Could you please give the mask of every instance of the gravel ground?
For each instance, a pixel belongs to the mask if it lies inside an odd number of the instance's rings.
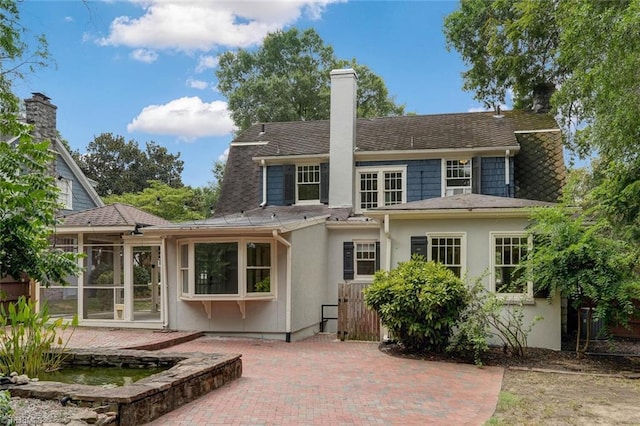
[[[39,426],[48,423],[56,423],[65,424],[69,422],[74,415],[79,415],[86,411],[86,409],[69,406],[62,406],[59,401],[49,400],[25,399],[16,397],[11,399],[11,405],[14,410],[14,418],[17,425]]]

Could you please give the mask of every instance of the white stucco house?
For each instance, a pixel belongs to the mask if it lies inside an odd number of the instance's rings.
[[[121,254],[109,256],[107,246],[99,253],[90,253],[93,263],[78,281],[81,324],[180,329],[291,340],[304,338],[320,330],[322,305],[337,305],[339,283],[348,282],[370,283],[377,269],[390,269],[416,252],[445,264],[461,277],[483,277],[488,289],[525,303],[526,317],[543,316],[529,337],[530,346],[560,349],[561,337],[561,310],[559,298],[537,298],[531,285],[516,289],[510,276],[529,243],[525,236],[529,207],[549,205],[558,199],[565,175],[560,131],[553,117],[543,110],[469,113],[356,119],[357,77],[352,69],[332,71],[331,118],[327,121],[259,123],[238,135],[231,145],[216,215],[205,220],[182,223],[133,223],[125,232],[111,232],[112,244]],[[57,232],[76,235],[76,250],[87,250],[90,225],[82,227],[82,219],[73,226],[62,223]],[[149,294],[142,286],[158,287],[152,302],[154,316],[141,315],[149,306]],[[104,260],[120,272],[101,276],[94,271]],[[96,289],[118,287],[119,296],[105,291],[97,302]],[[331,320],[326,325],[329,330],[336,330]],[[144,266],[148,273],[135,272]]]

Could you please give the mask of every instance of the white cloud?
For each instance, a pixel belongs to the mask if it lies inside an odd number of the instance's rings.
[[[230,134],[234,129],[232,120],[225,101],[214,101],[210,103],[203,102],[199,97],[183,97],[162,105],[150,105],[144,108],[136,118],[127,125],[127,131],[132,132],[138,131],[144,133],[170,135],[175,135],[186,140],[209,136],[222,136]]]
[[[64,21],[67,22],[73,22],[74,20],[72,16],[65,16]]]
[[[318,19],[328,4],[341,0],[260,1],[227,1],[221,2],[189,0],[139,0],[135,1],[144,11],[140,17],[120,16],[112,21],[108,36],[97,41],[103,45],[122,45],[134,48],[171,49],[186,51],[208,51],[218,46],[245,48],[259,43],[268,32],[272,32],[296,21],[303,14],[313,19]]]
[[[208,55],[202,55],[204,56],[200,56],[200,58],[195,70],[197,73],[201,73],[208,69],[212,69],[216,67],[217,67],[218,63],[219,62],[217,57]]]
[[[134,60],[146,63],[151,63],[155,62],[158,58],[158,54],[154,51],[145,49],[135,49],[130,53],[130,57]]]
[[[187,85],[191,88],[202,90],[206,89],[209,85],[210,84],[206,82],[201,80],[191,79],[191,78],[186,81]]]
[[[218,156],[218,161],[225,162],[225,164],[228,158],[229,152],[229,147],[227,147],[224,151],[223,153]]]

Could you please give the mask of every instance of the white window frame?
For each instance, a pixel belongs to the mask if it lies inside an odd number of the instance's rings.
[[[363,174],[376,173],[376,178],[377,186],[376,190],[377,196],[377,203],[376,207],[382,207],[386,205],[392,205],[405,203],[407,199],[407,165],[390,165],[388,166],[365,166],[356,168],[356,212],[359,213],[367,210],[366,208],[362,208],[362,193],[360,189],[361,177]],[[401,173],[401,199],[399,202],[391,204],[385,204],[385,195],[387,191],[385,188],[385,176],[389,173]]]
[[[527,236],[525,232],[516,231],[514,232],[490,232],[490,265],[491,277],[490,290],[498,295],[508,299],[517,301],[528,300],[533,300],[533,282],[528,280],[526,291],[523,293],[498,293],[497,290],[495,269],[498,265],[496,263],[496,238],[520,238],[527,237],[527,249],[529,252],[533,247],[533,240],[531,236]],[[510,264],[511,266],[515,266],[515,264]]]
[[[443,158],[441,163],[442,175],[442,197],[455,195],[472,193],[473,183],[473,171],[472,158],[459,158],[455,159],[449,158]],[[469,186],[448,186],[448,179],[466,179],[464,178],[456,177],[448,178],[448,172],[449,162],[457,162],[464,165],[466,167],[468,164],[469,172]]]
[[[295,203],[304,205],[305,204],[320,204],[321,188],[321,168],[319,163],[310,163],[308,164],[296,164],[295,169]],[[299,189],[300,185],[318,185],[318,198],[314,199],[304,200],[300,200],[299,195]],[[301,182],[299,179],[301,171],[300,168],[312,168],[310,167],[317,168],[317,174],[318,178],[317,182]],[[302,173],[316,173],[313,171],[305,170],[307,171],[302,171]]]
[[[373,257],[370,259],[361,259],[364,261],[373,261],[374,265],[374,272],[375,274],[376,254],[376,240],[353,240],[354,248],[354,280],[362,280],[371,281],[373,278],[373,274],[367,275],[364,274],[360,275],[358,273],[358,256],[359,252],[358,247],[361,246],[369,245],[373,247],[372,254],[373,252]],[[371,253],[371,251],[368,252]]]
[[[276,241],[271,238],[254,238],[244,237],[235,239],[225,238],[204,238],[182,239],[177,241],[178,254],[177,265],[178,295],[181,300],[241,300],[274,299],[277,297],[277,271],[276,254],[277,248]],[[206,244],[208,243],[234,243],[238,245],[238,273],[237,292],[234,294],[196,294],[195,289],[196,285],[195,272],[195,244]],[[270,292],[247,292],[247,275],[248,265],[246,248],[248,243],[270,243]],[[188,246],[188,265],[185,269],[181,264],[181,251],[183,246]],[[188,292],[184,292],[183,272],[186,268],[188,272]]]
[[[435,232],[433,233],[427,233],[427,260],[430,261],[434,260],[432,254],[432,250],[433,244],[432,242],[434,238],[460,238],[460,278],[464,278],[467,269],[466,260],[467,245],[466,242],[466,232]],[[455,265],[445,265],[446,267]]]
[[[73,210],[73,180],[60,176],[56,179],[56,183],[59,190],[58,199],[58,204],[60,204],[62,209],[67,210]]]

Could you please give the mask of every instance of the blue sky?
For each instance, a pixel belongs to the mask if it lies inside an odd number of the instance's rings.
[[[217,90],[215,74],[216,56],[228,50],[257,48],[267,32],[294,27],[315,28],[326,44],[332,45],[338,58],[354,58],[382,77],[397,103],[405,104],[407,112],[422,114],[471,111],[481,107],[471,94],[461,90],[464,66],[457,52],[447,52],[442,30],[443,18],[458,7],[455,1],[234,1],[181,1],[149,0],[83,2],[78,0],[56,1],[26,0],[21,6],[22,24],[32,33],[45,33],[55,65],[27,76],[13,86],[17,95],[25,99],[34,91],[45,93],[58,107],[58,129],[74,150],[85,152],[87,144],[101,133],[111,133],[135,140],[143,147],[146,141],[154,141],[174,153],[180,152],[185,165],[182,177],[186,185],[201,186],[212,180],[211,165],[223,156],[234,135],[225,99]]]

